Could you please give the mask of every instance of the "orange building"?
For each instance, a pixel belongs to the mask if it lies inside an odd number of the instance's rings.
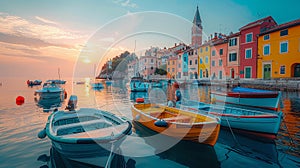
[[[168,78],[175,78],[177,74],[176,75],[177,71],[177,60],[178,60],[177,56],[171,56],[173,57],[169,57],[169,59],[167,61],[167,74]]]

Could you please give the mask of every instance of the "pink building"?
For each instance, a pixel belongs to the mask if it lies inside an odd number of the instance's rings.
[[[229,79],[238,79],[240,78],[239,69],[240,60],[238,59],[240,58],[239,55],[240,55],[239,48],[240,41],[239,39],[240,33],[238,32],[239,33],[230,34],[228,37],[228,48],[227,61],[227,65],[225,68],[226,73],[226,77]]]
[[[154,75],[155,70],[157,66],[157,60],[156,56],[141,56],[139,60],[139,71],[144,78],[148,78],[149,76],[150,75]]]
[[[273,27],[275,27],[277,24],[274,19],[270,16],[267,17],[248,24],[239,29],[240,31],[240,65],[239,69],[240,73],[240,78],[257,78],[257,62],[258,52],[257,48],[258,44],[258,35]]]
[[[193,49],[189,49],[188,52],[188,65],[189,79],[198,79],[198,54],[197,52],[199,48],[195,48]]]
[[[220,33],[217,38],[217,33],[215,33],[215,36],[212,42],[211,51],[211,78],[213,79],[217,79],[221,80],[222,79],[226,79],[225,69],[227,62],[227,54],[228,46],[226,37]]]

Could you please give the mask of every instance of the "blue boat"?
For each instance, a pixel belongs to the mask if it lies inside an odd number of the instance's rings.
[[[149,83],[145,82],[142,77],[133,77],[130,82],[130,91],[133,92],[147,92],[149,87]]]

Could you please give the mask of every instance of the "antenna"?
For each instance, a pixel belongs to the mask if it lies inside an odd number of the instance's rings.
[[[136,46],[136,40],[135,41],[134,52],[135,54]]]

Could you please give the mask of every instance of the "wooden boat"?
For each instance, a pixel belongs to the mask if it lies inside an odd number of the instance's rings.
[[[142,77],[133,77],[130,82],[130,88],[131,92],[147,92],[149,87],[149,84],[145,82],[144,82]]]
[[[78,110],[71,109],[71,111],[57,111],[51,114],[48,119],[45,129],[40,132],[38,136],[39,138],[43,138],[47,136],[51,139],[53,147],[59,152],[65,156],[72,159],[77,160],[83,160],[84,158],[97,157],[107,157],[112,152],[119,147],[122,142],[131,132],[132,127],[131,123],[111,113],[97,109],[89,108],[82,108]]]
[[[252,108],[248,109],[242,108],[237,107],[223,106],[212,104],[208,104],[200,102],[188,100],[189,101],[182,101],[180,108],[188,110],[194,110],[199,113],[200,112],[213,115],[219,117],[221,121],[221,125],[227,127],[255,132],[261,136],[267,136],[265,137],[275,138],[277,134],[280,127],[283,116],[283,113],[280,111],[275,111],[263,109]]]
[[[213,146],[217,140],[220,128],[219,122],[216,118],[206,115],[199,114],[174,108],[161,105],[153,104],[134,104],[131,109],[132,109],[133,120],[140,123],[145,126],[154,131],[165,135],[185,140],[189,140],[206,144]]]
[[[231,90],[233,91],[225,92],[211,92],[211,95],[212,101],[221,102],[230,104],[234,104],[243,106],[247,106],[261,108],[269,109],[274,110],[278,110],[281,94],[281,92],[272,91],[255,89],[237,87],[233,89]]]

